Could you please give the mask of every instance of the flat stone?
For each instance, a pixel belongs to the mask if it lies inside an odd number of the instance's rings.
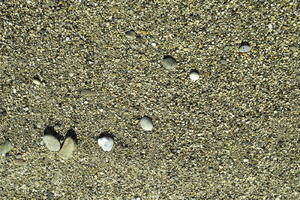
[[[113,138],[106,136],[105,136],[98,138],[98,140],[97,141],[100,147],[101,147],[103,151],[111,151],[113,147],[114,143]]]
[[[153,125],[152,120],[150,117],[145,116],[141,118],[140,121],[140,126],[141,126],[143,130],[147,131],[151,131],[153,129]]]
[[[0,154],[4,155],[10,151],[13,147],[13,146],[9,140],[6,140],[5,142],[0,145]]]
[[[165,56],[162,61],[162,65],[165,69],[170,70],[174,69],[177,65],[177,63],[175,59],[171,56]]]
[[[61,145],[58,139],[52,135],[44,135],[43,137],[43,141],[46,147],[51,151],[59,151],[61,146]]]
[[[63,145],[58,154],[60,158],[67,159],[71,158],[73,153],[76,148],[76,144],[73,138],[69,137],[67,137],[64,142]]]

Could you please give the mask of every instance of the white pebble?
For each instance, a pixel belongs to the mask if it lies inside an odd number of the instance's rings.
[[[192,81],[194,81],[198,80],[200,76],[199,77],[199,72],[195,70],[193,70],[191,71],[189,76]]]
[[[34,79],[32,82],[36,85],[41,85],[41,82],[38,80]]]
[[[153,126],[152,119],[146,116],[144,118],[143,116],[140,120],[140,126],[141,126],[143,130],[147,131],[151,131],[153,128]]]
[[[245,42],[243,42],[240,47],[239,50],[239,52],[245,53],[250,51],[251,49],[251,48],[250,44],[249,44]]]
[[[58,139],[52,135],[44,135],[43,137],[43,141],[47,148],[51,151],[59,151],[61,146],[61,145]]]
[[[100,147],[101,147],[103,151],[111,151],[113,147],[114,143],[113,139],[112,138],[107,136],[103,136],[103,137],[98,138],[98,143]]]

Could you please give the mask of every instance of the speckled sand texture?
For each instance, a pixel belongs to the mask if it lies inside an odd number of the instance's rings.
[[[297,0],[253,0],[153,1],[143,0],[139,1],[43,0],[0,0],[0,145],[8,139],[14,148],[0,159],[0,200],[22,199],[105,200],[241,200],[295,200],[300,198],[300,136],[299,118],[300,52],[300,6]],[[77,138],[75,151],[65,159],[60,159],[57,152],[50,152],[41,140],[47,127],[56,131],[61,145],[67,136],[68,130],[72,129]],[[107,132],[114,137],[113,151],[105,152],[99,147],[96,137]],[[150,131],[143,131],[138,122],[144,116],[151,116],[155,127]],[[177,61],[171,71],[163,68],[163,59],[169,55]],[[189,78],[191,70],[199,71],[199,79],[194,81]],[[251,45],[241,49],[242,44]]]

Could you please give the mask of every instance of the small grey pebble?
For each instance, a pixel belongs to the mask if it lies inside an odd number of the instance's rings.
[[[13,147],[13,146],[9,140],[6,140],[5,142],[0,145],[0,154],[4,155],[10,151]]]
[[[59,151],[61,146],[61,145],[58,139],[52,135],[44,135],[42,139],[43,139],[43,141],[47,148],[51,151]]]
[[[177,63],[175,59],[171,56],[167,55],[169,56],[165,56],[162,61],[162,65],[165,69],[170,70],[174,69],[177,65]]]
[[[138,35],[137,34],[135,31],[131,30],[130,30],[126,32],[125,33],[125,34],[127,38],[132,40],[136,39]]]
[[[147,131],[151,131],[153,128],[153,123],[151,118],[146,116],[145,116],[141,118],[140,121],[140,126],[141,126],[143,130]]]
[[[14,157],[17,159],[21,159],[22,157],[22,155],[20,154],[18,154]]]
[[[239,49],[239,52],[244,53],[248,52],[252,49],[251,48],[250,44],[246,42],[242,42]]]

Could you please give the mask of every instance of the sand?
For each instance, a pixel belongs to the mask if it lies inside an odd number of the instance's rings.
[[[299,4],[294,1],[198,1],[100,1],[17,1],[0,1],[0,144],[8,138],[15,147],[0,160],[0,199],[68,199],[135,200],[169,199],[173,200],[228,199],[296,199],[300,197],[299,160],[299,86],[300,76],[299,65],[300,41]],[[52,127],[63,140],[71,129],[77,136],[77,146],[70,159],[64,161],[54,152],[50,152],[41,141],[46,127]],[[103,152],[95,139],[104,132],[114,135],[114,146],[111,152]],[[144,116],[152,117],[153,131],[144,131],[139,125],[139,119]],[[166,70],[162,65],[164,56],[171,56],[178,62],[174,70]],[[238,52],[243,41],[251,44],[251,51],[244,53]],[[200,76],[196,82],[189,79],[190,70],[197,70]]]

